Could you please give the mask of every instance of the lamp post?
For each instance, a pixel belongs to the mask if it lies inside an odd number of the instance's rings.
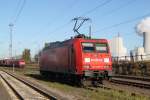
[[[10,38],[9,51],[9,55],[10,59],[13,59],[12,54],[12,37],[13,33],[12,35],[13,31],[13,28],[14,24],[12,23],[9,24],[10,32]],[[14,63],[13,65],[13,73],[14,71]]]

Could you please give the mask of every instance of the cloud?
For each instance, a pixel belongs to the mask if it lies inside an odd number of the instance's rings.
[[[149,34],[150,34],[150,17],[146,17],[148,18],[144,18],[143,20],[140,20],[142,21],[138,23],[136,27],[136,31],[138,35],[143,36],[144,31],[145,32]]]

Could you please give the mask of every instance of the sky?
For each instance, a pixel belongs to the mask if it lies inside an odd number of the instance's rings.
[[[134,48],[142,45],[142,37],[138,36],[135,29],[136,26],[142,19],[150,16],[150,0],[0,0],[0,54],[0,58],[4,58],[9,57],[10,30],[9,24],[11,23],[15,26],[12,27],[13,41],[13,56],[20,55],[25,48],[30,49],[33,57],[39,50],[41,50],[44,45],[44,43],[48,42],[61,41],[68,39],[72,36],[76,35],[72,30],[74,26],[74,21],[71,20],[76,17],[83,17],[90,18],[91,21],[86,22],[80,30],[81,33],[88,35],[88,26],[91,25],[92,27],[92,38],[105,38],[109,40],[115,37],[119,34],[123,39],[124,44],[128,51]]]

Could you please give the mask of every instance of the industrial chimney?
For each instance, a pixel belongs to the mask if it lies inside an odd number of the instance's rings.
[[[143,37],[143,43],[144,51],[146,55],[150,54],[150,17],[148,17],[142,20],[141,21],[136,27],[137,34]],[[146,56],[147,59],[150,59],[150,56]]]
[[[145,32],[143,32],[143,44],[144,50],[146,54],[150,54],[150,34]]]

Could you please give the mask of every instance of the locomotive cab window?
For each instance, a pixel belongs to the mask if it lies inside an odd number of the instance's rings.
[[[82,43],[83,51],[86,52],[94,52],[95,51],[94,44],[92,43]]]
[[[96,52],[103,53],[108,53],[108,47],[106,43],[97,43],[95,44]]]

